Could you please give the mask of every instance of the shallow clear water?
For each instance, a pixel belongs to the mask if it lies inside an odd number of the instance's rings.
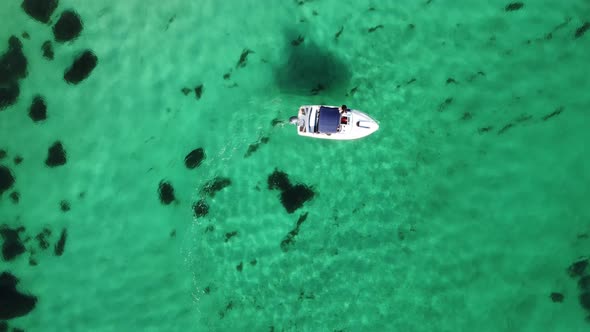
[[[10,35],[18,36],[29,65],[16,103],[0,111],[0,149],[7,151],[0,164],[10,169],[16,181],[0,198],[0,226],[27,228],[20,234],[27,251],[10,261],[0,261],[0,272],[8,271],[19,279],[18,290],[39,299],[30,314],[8,320],[8,326],[32,331],[243,331],[587,331],[590,312],[581,307],[577,282],[565,271],[573,262],[590,254],[590,161],[588,157],[590,92],[588,56],[590,33],[574,37],[590,16],[590,7],[582,0],[560,3],[528,0],[520,10],[506,11],[507,2],[409,1],[387,4],[359,1],[166,1],[61,1],[48,25],[33,20],[21,9],[19,0],[0,3],[0,52],[7,50]],[[380,121],[380,131],[362,140],[335,142],[298,137],[293,126],[272,123],[274,119],[286,121],[303,104],[345,105],[363,110]],[[268,190],[268,177],[276,170],[287,173],[291,182],[311,187],[316,195],[290,215],[281,204],[278,190]],[[52,26],[65,9],[75,9],[85,25],[80,36],[70,43],[53,43],[55,55],[51,61],[42,57],[41,44],[53,39]],[[99,62],[88,78],[75,86],[62,79],[75,57],[85,49],[93,50]],[[67,154],[67,164],[55,168],[44,165],[50,145],[60,140]],[[47,105],[47,120],[34,123],[27,114],[34,95],[42,95]],[[198,168],[186,169],[184,156],[201,146],[207,157]],[[162,180],[173,185],[176,200],[167,206],[159,201],[158,186]],[[228,178],[232,183],[209,197],[200,189],[213,178]],[[34,238],[44,227],[51,230],[49,250],[41,250]],[[68,230],[63,256],[56,256],[53,249],[63,228]],[[203,198],[210,209],[204,217],[195,217],[192,205]],[[299,231],[291,244],[280,246],[294,228]],[[564,294],[562,302],[551,301],[551,292]],[[250,145],[268,139],[246,157]],[[70,203],[70,211],[59,210],[62,199]],[[17,204],[8,196],[16,190],[21,196]],[[244,50],[251,50],[242,66],[238,64]],[[193,88],[203,84],[202,95],[198,100]]]

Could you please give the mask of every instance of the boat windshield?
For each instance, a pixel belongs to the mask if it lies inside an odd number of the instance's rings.
[[[338,132],[338,128],[340,123],[340,111],[336,108],[321,106],[319,111],[318,126],[318,131],[321,133],[334,133]]]

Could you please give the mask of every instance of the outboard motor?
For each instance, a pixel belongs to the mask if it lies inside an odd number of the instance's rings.
[[[298,123],[298,116],[293,116],[289,118],[289,120],[290,124],[297,125]]]

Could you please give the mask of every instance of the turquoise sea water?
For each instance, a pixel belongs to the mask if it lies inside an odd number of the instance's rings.
[[[590,17],[590,5],[585,1],[525,1],[520,9],[507,11],[507,1],[314,1],[101,1],[61,0],[47,25],[33,19],[21,9],[21,1],[5,0],[0,5],[0,55],[7,50],[10,36],[18,37],[28,64],[16,103],[0,111],[0,148],[6,152],[0,163],[16,180],[0,197],[0,227],[18,229],[25,251],[13,259],[0,261],[0,270],[18,277],[17,291],[38,298],[29,314],[5,320],[7,327],[35,331],[588,331],[590,312],[580,304],[584,289],[566,272],[573,263],[590,255],[589,61],[590,33],[579,32]],[[301,137],[285,122],[303,104],[346,105],[367,112],[380,122],[379,132],[358,141],[325,141]],[[309,186],[315,195],[292,214],[282,207],[279,190],[268,190],[268,178],[276,170],[287,174],[291,183]],[[62,11],[75,10],[85,24],[79,37],[68,43],[55,42],[52,30]],[[78,54],[87,49],[96,54],[99,63],[86,79],[75,85],[64,82],[64,73]],[[68,162],[56,167],[45,166],[49,147],[61,141]],[[48,118],[34,123],[27,113],[35,95],[44,97]],[[183,161],[189,152],[201,147],[207,156],[199,166],[189,170]],[[172,185],[176,199],[170,204],[161,203],[157,189],[162,180]],[[210,196],[201,189],[214,179],[229,179],[232,183]],[[208,214],[196,217],[192,206],[201,199],[209,206]],[[54,60],[43,58],[42,44],[52,40]],[[61,256],[54,250],[64,229],[67,237]],[[35,237],[48,229],[46,250]],[[17,305],[4,299],[3,310]],[[193,90],[202,85],[200,99]],[[9,195],[18,191],[18,203]],[[70,208],[59,209],[63,200]]]

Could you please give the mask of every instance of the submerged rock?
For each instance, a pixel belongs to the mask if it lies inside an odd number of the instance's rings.
[[[20,94],[20,88],[17,82],[12,82],[4,86],[0,85],[0,111],[11,106],[16,103]]]
[[[590,22],[585,22],[583,25],[576,29],[574,36],[575,38],[579,38],[583,36],[589,29],[590,31]]]
[[[208,214],[209,210],[209,206],[208,205],[204,199],[202,199],[197,202],[193,204],[193,213],[196,218],[204,217],[204,216]]]
[[[14,204],[18,204],[20,200],[20,194],[18,192],[14,191],[9,196],[12,201]]]
[[[8,272],[2,272],[0,275],[0,320],[6,320],[27,315],[31,311],[36,307],[37,297],[20,293],[16,288],[19,281],[15,276]]]
[[[45,250],[49,248],[49,242],[47,239],[51,234],[51,230],[47,228],[44,228],[43,231],[36,235],[35,238],[38,242],[39,248],[42,248],[40,249]]]
[[[174,201],[175,201],[174,189],[170,183],[166,181],[162,180],[159,184],[158,190],[159,198],[162,204],[167,205],[168,205]]]
[[[245,154],[244,157],[246,158],[250,156],[259,149],[260,146],[269,142],[269,137],[264,136],[266,137],[261,137],[258,141],[254,143],[249,145],[248,149]]]
[[[305,202],[313,198],[315,194],[311,187],[301,184],[292,185],[289,180],[287,174],[276,169],[268,178],[268,187],[270,190],[277,189],[281,191],[280,199],[283,206],[287,211],[288,213],[292,213],[301,207],[302,207]]]
[[[64,74],[64,80],[71,84],[77,84],[83,81],[89,76],[96,66],[98,62],[98,59],[94,53],[89,50],[85,50],[81,55],[76,58],[72,64]]]
[[[20,93],[19,80],[27,76],[27,70],[28,62],[22,50],[22,44],[18,38],[14,36],[11,36],[8,42],[9,46],[7,51],[0,56],[0,111],[16,103]]]
[[[49,60],[53,60],[54,58],[54,52],[53,47],[51,41],[45,41],[42,45],[43,57]]]
[[[14,259],[25,252],[25,247],[23,243],[20,238],[20,233],[24,231],[24,227],[19,227],[15,229],[12,229],[6,226],[0,226],[0,235],[3,239],[2,250],[2,256],[5,261],[10,261]]]
[[[201,97],[203,92],[203,88],[204,88],[203,84],[200,84],[200,85],[194,88],[196,98],[198,101]]]
[[[65,200],[61,200],[63,201],[60,201],[60,209],[62,212],[66,212],[70,211],[71,207],[69,202]]]
[[[0,165],[0,196],[6,191],[10,189],[13,185],[15,183],[15,179],[10,169],[2,165]]]
[[[295,243],[295,238],[298,234],[301,226],[303,222],[307,219],[308,213],[306,212],[298,218],[295,228],[290,231],[287,235],[281,242],[280,246],[281,250],[285,252],[289,251],[291,246]]]
[[[67,155],[65,151],[61,142],[57,141],[48,149],[48,157],[47,157],[45,162],[47,166],[51,167],[55,167],[63,165],[65,165],[67,161],[66,157]]]
[[[278,170],[275,170],[267,179],[268,183],[268,187],[270,190],[275,189],[286,190],[290,188],[291,184],[286,173],[283,172]]]
[[[307,185],[298,184],[286,190],[281,193],[281,202],[284,207],[288,213],[292,213],[298,209],[303,206],[304,203],[314,197],[314,192]]]
[[[241,54],[236,66],[236,68],[242,68],[246,66],[247,62],[247,58],[249,54],[254,53],[254,51],[248,49],[244,49]]]
[[[585,292],[581,294],[579,298],[580,302],[580,303],[584,309],[590,311],[590,292]]]
[[[572,277],[579,277],[583,276],[587,267],[589,263],[588,259],[582,259],[571,264],[568,268],[568,274]]]
[[[48,23],[52,14],[58,6],[58,0],[24,0],[21,6],[24,12],[36,20],[43,23]]]
[[[0,57],[0,86],[26,77],[27,73],[28,62],[22,50],[22,44],[18,38],[12,35],[8,40],[9,46],[8,50]]]
[[[590,292],[590,275],[586,275],[579,279],[578,284],[579,289],[583,291],[587,291]]]
[[[524,5],[522,2],[513,2],[515,3],[510,3],[505,7],[505,11],[514,11],[522,9]]]
[[[198,148],[193,150],[188,154],[186,155],[185,160],[185,166],[189,169],[193,169],[199,166],[206,157],[205,153],[203,148]]]
[[[81,19],[75,11],[69,10],[65,10],[61,15],[59,19],[53,28],[54,37],[57,42],[62,42],[71,41],[77,38],[80,34],[83,28],[83,25]]]
[[[54,252],[56,256],[60,256],[63,254],[67,237],[67,229],[64,228],[61,233],[60,237],[54,248]]]
[[[560,303],[563,302],[564,298],[564,295],[561,293],[556,292],[552,292],[550,295],[551,300],[556,303]]]
[[[45,101],[42,96],[36,95],[38,96],[35,96],[31,105],[29,109],[29,117],[35,122],[44,121],[47,117],[47,107]]]
[[[209,196],[210,197],[214,197],[217,192],[231,185],[231,181],[229,178],[223,177],[217,177],[212,180],[207,182],[203,187],[201,190],[201,194],[204,194]]]

